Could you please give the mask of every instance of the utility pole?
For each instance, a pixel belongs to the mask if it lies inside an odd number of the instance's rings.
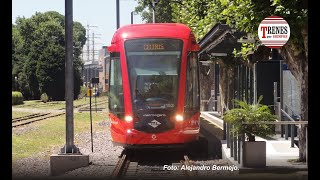
[[[100,40],[100,37],[96,37],[95,35],[102,35],[100,34],[95,34],[93,31],[92,36],[93,46],[92,50],[93,56],[93,64],[95,60],[95,51],[99,51],[97,50],[95,50],[95,38],[99,38]],[[95,63],[94,74],[94,78],[99,77],[99,70],[97,74],[98,63],[99,64],[98,62],[96,65]],[[96,86],[97,86],[95,82],[94,86],[95,90],[94,88],[95,96],[95,105],[96,103],[97,90]],[[97,106],[96,108],[96,113],[97,111]]]
[[[90,39],[89,31],[89,27],[90,27],[88,23],[87,26],[87,61],[89,61],[89,51],[90,43],[89,39]]]
[[[79,154],[80,153],[78,148],[74,145],[74,126],[73,107],[74,93],[73,60],[73,8],[73,4],[72,0],[65,0],[65,7],[66,5],[65,14],[65,25],[66,47],[65,45],[66,53],[66,59],[65,66],[66,64],[65,73],[65,87],[66,109],[66,145],[60,150],[61,154],[65,154],[70,153],[74,154],[75,153]]]
[[[94,27],[96,28],[99,26],[90,26],[88,23],[87,25],[87,30],[86,28],[87,32],[87,62],[90,62],[90,28]],[[86,67],[86,72],[87,76],[86,79],[86,83],[87,87],[89,87],[88,85],[90,82],[90,78],[92,78],[91,76],[91,72],[90,72],[91,70],[89,65],[89,69],[87,68]],[[93,61],[92,59],[91,64]]]
[[[90,40],[89,42],[90,37],[89,32],[89,27],[90,27],[88,23],[87,26],[87,62],[91,61],[90,60],[89,53],[90,55],[89,51],[90,47],[89,44],[90,46]],[[87,74],[86,77],[87,77],[86,82],[86,86],[89,87],[88,84],[90,83],[87,83],[91,81],[89,80],[88,82],[88,78],[91,78],[89,77],[90,69],[89,67],[89,72],[88,74],[88,69],[86,69]]]
[[[92,55],[93,59],[92,62],[94,62],[95,58],[95,51],[99,51],[94,49],[95,47],[95,40],[93,39],[98,38],[100,39],[100,37],[96,37],[95,35],[102,35],[100,34],[95,34],[93,31],[92,36],[92,41],[93,45],[91,46],[93,46],[92,50],[93,56]]]
[[[94,47],[94,31],[92,34],[93,39],[92,37],[92,42],[93,40],[92,51],[93,51],[92,54],[93,52],[92,57],[93,58],[92,61],[93,64],[95,59],[94,54],[95,56]]]
[[[74,113],[73,108],[74,94],[73,57],[73,0],[65,0],[65,37],[66,41],[65,48],[65,89],[66,111],[65,110],[66,118],[66,143],[64,147],[60,149],[59,154],[54,154],[50,156],[50,175],[52,176],[59,175],[66,172],[83,167],[89,166],[89,155],[83,155],[80,151],[74,144]]]
[[[116,19],[117,23],[116,21],[117,25],[117,29],[119,29],[120,25],[120,21],[119,14],[120,13],[119,6],[119,0],[116,0],[116,17],[117,21]]]
[[[155,2],[156,1],[152,0],[152,4],[153,14],[153,23],[155,23]]]
[[[134,16],[135,15],[136,15],[138,14],[134,11],[132,11],[131,14],[131,24],[133,24]]]
[[[92,56],[93,60],[92,58],[92,64],[96,64],[94,63],[95,61],[95,52],[99,50],[95,50],[95,38],[101,38],[99,37],[95,37],[95,35],[102,35],[100,34],[95,34],[93,31],[92,36]],[[94,74],[93,77],[97,77],[97,73],[95,68],[94,70]]]
[[[133,10],[131,13],[131,24],[133,24]]]
[[[159,1],[160,0],[152,0],[152,2],[150,3],[153,10],[153,23],[155,23],[155,8]]]
[[[90,28],[93,27],[98,28],[98,26],[90,26],[88,23],[87,26],[87,61],[90,61]]]

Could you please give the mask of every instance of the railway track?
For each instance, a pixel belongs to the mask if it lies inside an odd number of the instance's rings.
[[[184,155],[184,160],[183,160],[180,162],[182,166],[183,165],[188,166],[188,167],[192,167],[193,163],[192,163],[187,155]],[[186,176],[189,177],[194,177],[198,176],[198,172],[196,171],[192,171],[186,170],[184,171]]]
[[[94,111],[97,109],[97,111],[102,111],[103,109],[107,109],[105,108],[97,107],[96,109],[96,105],[106,104],[108,102],[106,101],[101,101],[96,103],[93,102],[91,105],[91,110]],[[85,104],[85,105],[78,107],[78,111],[90,111],[90,104]]]
[[[43,120],[54,117],[60,116],[66,113],[64,112],[60,113],[37,113],[26,116],[21,117],[12,119],[12,128],[25,125],[28,124],[38,121]]]
[[[78,105],[74,105],[74,109],[79,109],[79,110],[83,108],[89,108],[90,104],[82,104]],[[101,101],[97,101],[97,105],[105,103],[107,103],[107,100],[103,100]],[[91,103],[92,107],[95,106],[95,102],[93,100]],[[60,110],[65,110],[65,108],[59,108],[61,109],[57,109]]]
[[[32,123],[38,121],[43,120],[54,117],[63,115],[66,112],[56,113],[52,113],[48,112],[50,113],[36,113],[21,117],[15,118],[12,119],[12,125],[13,129],[15,127],[21,126]],[[74,106],[74,108],[78,108],[80,112],[81,111],[88,111],[89,109],[89,105],[87,104],[81,104],[83,105]],[[101,101],[97,102],[97,104],[98,105],[108,102],[106,101]],[[94,111],[96,110],[95,105],[95,103],[93,103],[92,106],[92,111]],[[104,109],[105,108],[98,108],[96,109],[100,111]],[[65,110],[65,108],[61,108],[63,109],[58,109],[61,110]]]
[[[112,179],[117,179],[123,176],[126,171],[127,171],[128,167],[127,165],[130,164],[130,160],[128,159],[128,155],[126,154],[122,154],[122,155],[119,159],[116,165],[112,174]]]
[[[12,122],[14,122],[22,120],[31,118],[43,115],[40,113],[33,113],[35,114],[31,114],[26,116],[14,118],[13,117]]]
[[[174,159],[170,162],[168,161],[160,163],[158,162],[150,162],[146,163],[143,161],[148,161],[143,158],[139,160],[133,153],[128,152],[124,152],[120,157],[113,171],[111,179],[170,179],[178,177],[182,179],[186,179],[194,177],[198,175],[195,171],[182,170],[180,169],[182,165],[186,165],[191,166],[192,162],[187,155],[183,155],[184,159],[179,161],[179,160]]]

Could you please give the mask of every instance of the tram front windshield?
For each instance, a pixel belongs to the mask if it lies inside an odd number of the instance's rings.
[[[133,108],[136,112],[137,110],[156,109],[165,109],[172,110],[176,108],[178,93],[179,75],[181,60],[182,44],[183,44],[181,40],[173,39],[136,39],[134,40],[126,40],[125,45],[127,62],[132,100]]]

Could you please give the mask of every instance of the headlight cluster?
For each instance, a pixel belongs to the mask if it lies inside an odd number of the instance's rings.
[[[181,122],[179,121],[183,121],[183,116],[179,114],[177,115],[176,115],[175,119],[176,117],[176,121]]]

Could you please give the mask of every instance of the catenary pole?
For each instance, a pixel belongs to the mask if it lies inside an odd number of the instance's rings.
[[[131,15],[131,24],[133,24],[133,14],[134,12],[132,10]]]
[[[153,14],[153,23],[155,23],[155,2],[156,1],[152,0],[152,4]]]
[[[119,13],[120,13],[119,10],[120,12],[119,7],[119,0],[116,0],[116,17],[117,21],[116,19],[117,23],[117,30],[120,26],[120,20]]]
[[[79,153],[79,149],[74,145],[74,127],[73,104],[74,96],[73,63],[73,40],[72,42],[73,36],[73,1],[71,0],[65,0],[65,28],[66,44],[65,48],[66,52],[65,67],[65,89],[66,111],[66,143],[65,147],[61,149],[61,153]]]

